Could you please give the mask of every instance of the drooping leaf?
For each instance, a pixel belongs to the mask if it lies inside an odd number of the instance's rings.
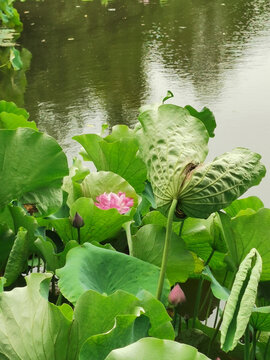
[[[93,161],[98,171],[110,171],[119,175],[129,182],[134,188],[139,193],[143,191],[146,178],[146,169],[142,160],[137,157],[138,147],[137,139],[132,130],[128,129],[128,127],[124,125],[118,125],[112,129],[112,134],[107,137],[103,138],[95,134],[88,134],[72,137],[83,146],[88,156],[88,159]]]
[[[73,303],[76,303],[80,295],[88,289],[94,290],[102,294],[104,293],[109,295],[118,290],[123,290],[135,295],[139,293],[142,289],[148,290],[151,294],[156,295],[157,286],[159,275],[159,268],[153,265],[121,253],[97,247],[89,243],[85,243],[80,247],[75,248],[69,251],[65,267],[56,271],[57,276],[59,276],[59,286],[64,296]],[[169,282],[165,281],[162,300],[166,303],[169,290]]]
[[[140,148],[140,154],[146,165],[148,174],[148,178],[152,185],[158,208],[166,214],[174,198],[178,200],[177,212],[190,217],[207,218],[210,214],[227,206],[252,186],[257,185],[265,174],[265,168],[260,162],[260,155],[243,148],[238,148],[217,158],[210,164],[203,164],[208,151],[207,146],[209,135],[202,121],[191,116],[187,110],[173,105],[163,105],[153,107],[141,113],[139,117],[140,125],[136,127]]]
[[[208,151],[207,145],[209,137],[206,129],[203,123],[198,119],[191,116],[188,111],[178,106],[168,104],[155,107],[140,114],[139,119],[141,126],[137,130],[140,147],[141,156],[146,165],[149,179],[151,183],[158,207],[165,206],[169,206],[173,198],[178,199],[181,191],[182,184],[188,172],[193,165],[197,165],[204,161]]]
[[[170,360],[210,360],[205,355],[198,352],[197,349],[191,346],[168,340],[162,340],[154,338],[143,338],[135,343],[128,346],[120,349],[114,350],[106,357],[106,360]]]
[[[270,209],[263,208],[254,213],[235,217],[231,219],[228,215],[221,213],[219,214],[222,224],[226,240],[229,251],[228,260],[237,268],[246,255],[247,255],[252,248],[256,248],[260,254],[263,262],[261,278],[262,281],[270,280],[270,244],[269,240],[270,236]]]
[[[181,192],[179,202],[179,207],[187,216],[203,218],[207,218],[212,213],[226,207],[251,187],[259,184],[266,171],[264,166],[260,162],[260,155],[243,148],[235,148],[232,152],[223,154],[215,159],[212,163],[199,166],[191,172],[184,185]]]
[[[244,333],[248,324],[255,303],[258,285],[260,278],[262,267],[262,260],[260,255],[257,250],[253,248],[247,255],[240,265],[233,284],[230,295],[225,307],[221,329],[221,346],[224,351],[227,352],[234,349],[238,341]]]
[[[241,214],[243,210],[251,209],[255,212],[264,207],[263,203],[259,198],[254,196],[251,196],[246,198],[233,201],[230,205],[230,206],[224,209],[228,215],[229,214],[232,218]]]
[[[215,136],[214,131],[216,127],[216,123],[215,118],[212,112],[206,107],[205,107],[199,112],[191,106],[189,105],[185,106],[185,108],[186,109],[187,109],[192,116],[197,118],[201,120],[205,126],[208,132],[210,137],[214,137]]]
[[[219,283],[214,276],[209,267],[210,266],[206,266],[202,272],[204,276],[211,281],[211,288],[214,295],[217,299],[223,300],[227,301],[230,293],[230,291]]]
[[[12,200],[16,199],[20,200],[23,196],[27,197],[27,194],[37,192],[41,189],[45,190],[52,187],[56,191],[63,192],[60,188],[62,184],[62,178],[68,173],[67,160],[65,155],[56,141],[47,135],[40,133],[28,128],[19,128],[16,130],[0,130],[0,181],[1,185],[0,194],[0,208],[7,204]],[[39,202],[34,205],[39,209]],[[50,201],[55,201],[52,197]],[[52,194],[55,196],[55,192]]]
[[[133,245],[133,255],[138,258],[156,265],[161,266],[163,251],[165,240],[166,228],[158,225],[153,225],[149,224],[142,227],[134,236],[132,241]],[[185,282],[190,275],[194,273],[194,260],[192,254],[187,249],[185,242],[173,232],[171,239],[167,268],[166,272],[171,285],[173,285],[177,282]]]
[[[12,284],[26,267],[26,262],[29,249],[29,245],[27,240],[27,230],[23,228],[20,228],[17,234],[6,265],[4,276],[6,280],[5,286],[8,286]]]

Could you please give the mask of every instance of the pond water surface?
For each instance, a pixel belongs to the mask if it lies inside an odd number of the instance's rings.
[[[70,157],[76,155],[80,146],[70,138],[77,134],[100,131],[102,124],[106,122],[111,126],[119,123],[135,124],[140,105],[161,101],[169,88],[175,95],[171,102],[182,106],[189,104],[198,109],[207,106],[215,113],[217,124],[216,137],[210,141],[209,160],[237,146],[247,147],[261,154],[269,173],[262,183],[247,193],[261,197],[266,206],[270,207],[270,152],[269,148],[270,124],[269,104],[270,98],[270,2],[265,0],[184,0],[153,1],[121,0],[112,1],[106,6],[99,0],[90,1],[72,0],[45,0],[39,2],[28,0],[17,4],[25,28],[19,43],[32,52],[31,67],[27,74],[27,86],[24,105],[40,128],[56,138]]]

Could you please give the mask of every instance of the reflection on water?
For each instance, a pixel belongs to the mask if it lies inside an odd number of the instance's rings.
[[[159,101],[169,88],[175,95],[173,102],[182,105],[190,104],[198,108],[207,105],[215,113],[218,125],[216,136],[210,145],[210,153],[217,155],[238,146],[246,146],[262,154],[264,162],[270,170],[270,158],[268,148],[268,138],[270,134],[267,105],[270,92],[270,2],[263,0],[183,0],[153,1],[117,0],[109,2],[107,7],[99,0],[84,3],[80,0],[48,0],[37,2],[28,0],[18,6],[24,25],[22,44],[33,53],[31,68],[27,75],[28,87],[25,97],[25,105],[34,120],[38,122],[40,128],[55,136],[70,156],[76,154],[78,147],[71,139],[73,135],[85,132],[98,132],[102,123],[107,122],[112,126],[118,123],[135,123],[140,105]],[[268,191],[270,180],[269,176],[259,188],[255,188],[252,193],[260,195],[270,207],[270,195]]]

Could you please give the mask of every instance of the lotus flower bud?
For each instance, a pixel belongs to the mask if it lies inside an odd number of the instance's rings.
[[[76,213],[73,220],[72,225],[72,226],[76,228],[80,228],[84,226],[84,221],[82,217],[77,213],[79,212],[76,212]]]
[[[186,301],[186,299],[185,295],[183,291],[179,285],[180,284],[176,284],[171,291],[168,298],[170,303],[175,306]]]

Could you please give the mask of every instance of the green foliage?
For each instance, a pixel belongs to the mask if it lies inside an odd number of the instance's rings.
[[[83,154],[84,160],[88,160],[93,161],[98,171],[110,171],[119,175],[129,182],[132,187],[139,193],[143,191],[146,178],[146,169],[142,160],[137,157],[138,147],[138,142],[134,133],[134,132],[124,125],[117,125],[112,130],[111,134],[104,138],[101,137],[95,134],[89,134],[77,136],[73,138],[83,146],[87,154],[88,155]]]
[[[61,206],[62,200],[62,191],[61,193],[62,178],[66,175],[68,170],[66,157],[62,150],[55,140],[46,135],[27,128],[19,128],[16,130],[0,130],[0,180],[1,184],[0,195],[0,208],[15,199],[19,200],[23,203],[28,204],[34,204],[40,213],[47,214],[56,211],[57,208]]]
[[[251,249],[240,265],[239,269],[236,275],[234,283],[224,311],[223,319],[221,327],[221,346],[225,352],[227,352],[234,349],[238,341],[244,333],[248,324],[255,303],[258,285],[262,269],[262,259],[256,249]]]
[[[166,340],[162,340],[153,338],[145,338],[135,343],[124,348],[112,351],[108,357],[106,357],[106,360],[137,360],[138,358],[141,360],[179,360],[177,359],[186,360],[205,360],[210,359],[202,354],[198,353],[197,349],[191,346],[170,341]]]
[[[4,27],[11,28],[16,28],[17,32],[22,30],[22,23],[21,23],[19,15],[17,11],[13,6],[13,4],[15,0],[0,0],[0,24],[1,26],[1,22]]]
[[[97,247],[86,242],[83,246],[72,249],[68,254],[65,267],[56,271],[57,276],[59,276],[59,286],[62,293],[69,301],[75,304],[81,294],[90,288],[102,294],[111,294],[118,290],[123,290],[135,295],[144,289],[155,295],[157,287],[159,272],[159,268],[153,265],[130,256],[117,252]],[[166,304],[169,291],[169,284],[167,280],[165,283],[162,300]]]

